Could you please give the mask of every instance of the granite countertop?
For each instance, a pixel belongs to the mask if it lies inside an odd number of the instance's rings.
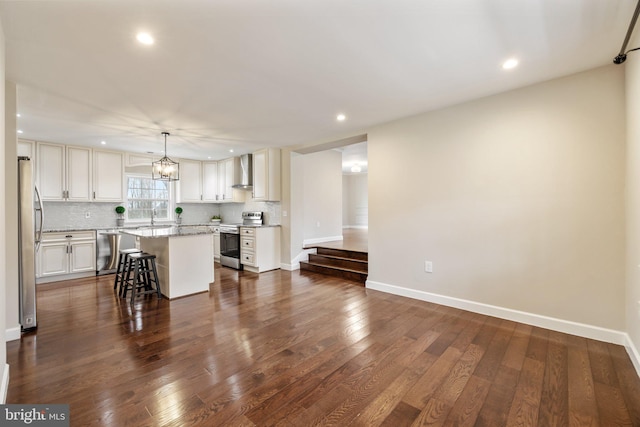
[[[127,225],[120,227],[115,226],[111,227],[106,226],[104,227],[72,227],[53,229],[46,229],[42,232],[69,232],[92,231],[103,230],[111,232],[146,231],[151,229],[151,225],[144,225]],[[182,224],[178,225],[174,224],[162,224],[156,225],[155,230],[161,230],[186,228],[201,227],[219,227],[219,224],[206,223],[186,224]],[[241,227],[257,228],[270,227],[280,227],[280,224],[264,224],[262,225],[238,225]],[[180,234],[175,235],[188,235],[184,232]],[[203,232],[198,234],[205,234],[204,230]]]
[[[213,234],[214,232],[210,226],[196,225],[192,226],[186,225],[181,226],[159,227],[154,227],[130,229],[122,229],[121,233],[127,234],[139,237],[150,238],[172,237],[181,236],[190,236],[208,234]]]

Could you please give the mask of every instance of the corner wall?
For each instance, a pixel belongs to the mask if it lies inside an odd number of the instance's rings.
[[[6,237],[5,242],[7,266],[18,266],[19,259],[17,250],[18,246],[18,188],[16,180],[18,175],[17,168],[17,146],[16,107],[17,101],[15,84],[7,81],[5,85],[5,195],[5,217]],[[6,269],[6,292],[5,317],[6,323],[5,328],[7,341],[18,340],[21,332],[19,314],[19,273],[17,267]]]
[[[0,212],[0,306],[5,307],[7,302],[6,291],[7,277],[6,247],[5,212],[3,208]],[[0,403],[4,403],[6,399],[6,395],[9,381],[9,367],[6,363],[6,339],[5,335],[6,325],[6,315],[0,315]],[[5,137],[5,86],[3,83],[0,87],[0,138],[2,138],[2,147],[4,148],[6,144]],[[0,25],[0,81],[5,82],[5,36]],[[0,198],[6,205],[5,188],[5,173],[0,173]],[[0,164],[5,164],[5,149],[0,149]]]
[[[626,320],[626,330],[629,337],[628,351],[636,357],[634,361],[636,369],[640,376],[640,235],[640,98],[640,57],[636,53],[629,55],[625,64],[626,84],[627,144],[626,167],[626,238],[626,302],[625,306]]]
[[[303,155],[302,159],[304,166],[303,174],[304,220],[304,240],[305,244],[325,241],[342,239],[342,157],[341,152],[330,150]]]
[[[512,315],[588,330],[619,339],[625,329],[624,225],[625,129],[624,74],[622,68],[611,65],[440,110],[384,124],[368,131],[369,181],[369,287],[488,312],[508,317]],[[425,273],[425,260],[433,261],[433,273]]]

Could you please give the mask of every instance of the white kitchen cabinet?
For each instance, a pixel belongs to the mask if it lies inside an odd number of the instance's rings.
[[[42,283],[96,275],[96,239],[94,231],[81,231],[79,232],[53,232],[43,233],[43,241],[36,255],[37,269],[37,283]]]
[[[241,262],[246,270],[258,273],[280,268],[280,227],[240,227]]]
[[[216,261],[220,261],[220,227],[218,226],[213,226],[212,228],[214,232],[213,236],[214,238],[214,260]]]
[[[152,163],[159,159],[154,156],[150,154],[129,153],[125,153],[125,167],[131,167],[148,166],[151,174]]]
[[[17,156],[22,157],[29,157],[31,161],[32,167],[32,182],[36,182],[35,179],[37,175],[36,147],[36,143],[33,141],[22,140],[18,140],[17,147]]]
[[[31,141],[23,140],[18,140],[17,147],[17,155],[22,156],[29,157],[33,161],[35,158],[36,152],[35,146],[35,142]]]
[[[178,195],[177,199],[179,203],[185,203],[214,202],[218,201],[218,164],[214,161],[204,162],[180,159],[180,179],[178,182]]]
[[[177,201],[180,203],[197,203],[202,201],[202,186],[201,163],[200,161],[187,160],[182,159],[179,161],[180,165],[180,178],[178,182],[178,194]]]
[[[93,201],[98,202],[120,202],[124,200],[124,153],[98,150],[93,150],[93,167],[94,171],[93,182]]]
[[[218,199],[218,162],[212,161],[208,161],[206,162],[202,162],[202,200],[205,202],[216,202]]]
[[[67,146],[47,143],[37,143],[37,180],[41,194],[42,200],[59,201],[91,201],[91,162],[92,150],[88,148]]]
[[[253,153],[253,189],[252,196],[255,201],[280,201],[281,195],[281,156],[280,149],[271,148],[267,148]]]
[[[219,190],[218,197],[218,202],[245,202],[245,191],[232,188],[234,185],[240,182],[241,178],[240,157],[234,157],[219,161],[218,162],[218,186]]]

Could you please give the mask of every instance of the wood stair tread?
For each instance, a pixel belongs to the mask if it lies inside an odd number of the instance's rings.
[[[350,261],[364,264],[368,264],[368,260],[363,260],[346,257],[337,256],[333,255],[319,254],[312,254],[318,257],[321,257],[329,259],[345,261]]]

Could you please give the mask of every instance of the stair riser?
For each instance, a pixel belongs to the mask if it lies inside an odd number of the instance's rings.
[[[321,264],[325,266],[332,267],[339,267],[346,268],[363,272],[363,273],[367,273],[368,269],[368,265],[366,262],[341,259],[326,258],[320,255],[309,254],[309,262],[312,262],[316,264]]]
[[[366,273],[347,272],[333,269],[329,267],[313,265],[304,262],[300,262],[300,267],[301,271],[309,271],[342,278],[359,282],[363,284],[365,283],[367,277]]]
[[[328,255],[365,261],[368,261],[368,254],[363,252],[359,252],[339,249],[325,248],[317,248],[315,252],[319,255]]]

